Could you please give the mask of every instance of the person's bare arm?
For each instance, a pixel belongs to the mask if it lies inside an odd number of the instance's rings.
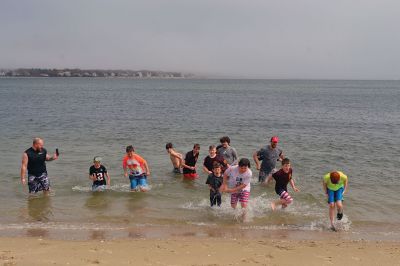
[[[213,171],[209,171],[207,167],[203,165],[203,167],[202,167],[204,172],[208,174],[211,174],[212,172]]]
[[[281,161],[285,158],[283,152],[281,152],[279,156],[278,162],[279,161]]]
[[[342,194],[345,194],[346,190],[347,192],[348,184],[348,179],[346,179],[344,183],[344,189]]]
[[[22,157],[21,168],[20,174],[21,182],[24,186],[26,183],[26,177],[25,179],[27,167],[28,161],[28,157],[26,153],[23,153]]]
[[[97,180],[97,178],[95,174],[96,173],[94,173],[90,175],[89,173],[89,179],[93,181]]]
[[[324,192],[326,195],[328,194],[327,189],[327,184],[323,181],[322,183]]]
[[[245,184],[240,184],[240,185],[230,189],[225,190],[230,193],[234,193],[243,189],[248,185]]]
[[[214,188],[209,184],[208,185],[210,190],[213,190],[211,191],[216,192]]]
[[[253,158],[256,165],[256,169],[259,170],[260,170],[260,161],[259,161],[257,153],[258,153],[257,151],[253,153]]]
[[[108,172],[105,173],[107,180],[107,185],[110,186],[111,184],[110,176],[109,176]]]
[[[146,175],[149,176],[150,174],[150,169],[146,160],[145,159],[144,163],[146,171]]]
[[[292,187],[295,192],[299,192],[300,191],[295,185],[295,183],[293,179],[291,179],[290,182],[291,187]]]

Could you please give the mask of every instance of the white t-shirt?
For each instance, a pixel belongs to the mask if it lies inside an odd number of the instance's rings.
[[[232,166],[228,168],[225,172],[227,174],[228,178],[228,187],[230,188],[234,188],[239,185],[242,184],[246,184],[246,187],[241,191],[245,191],[250,192],[250,184],[252,176],[252,172],[249,168],[245,173],[241,174],[239,172],[239,167],[237,164],[236,166]]]

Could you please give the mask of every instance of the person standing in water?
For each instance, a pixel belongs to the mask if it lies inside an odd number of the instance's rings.
[[[106,189],[106,186],[110,187],[110,177],[107,170],[105,166],[101,164],[101,157],[96,156],[93,160],[93,164],[89,169],[89,179],[93,181],[92,187],[92,191],[94,192],[103,191]],[[107,182],[106,180],[107,177]]]
[[[129,177],[130,181],[130,185],[131,191],[139,191],[144,192],[148,191],[148,187],[147,178],[150,174],[150,170],[147,161],[137,154],[136,154],[133,145],[126,146],[126,155],[123,159],[122,165],[123,163],[124,175],[125,177]]]
[[[200,149],[200,145],[198,144],[194,144],[193,149],[192,151],[187,152],[184,160],[182,165],[183,167],[183,175],[185,179],[188,179],[193,180],[199,177],[196,171],[196,165],[198,158]]]
[[[273,136],[270,141],[270,144],[261,149],[253,154],[253,158],[256,165],[256,169],[259,170],[259,182],[263,184],[268,183],[272,180],[272,175],[275,171],[276,163],[284,158],[282,150],[277,147],[279,139],[277,136]],[[262,162],[260,167],[260,161]]]
[[[44,142],[41,138],[35,137],[33,141],[32,147],[28,149],[23,153],[22,158],[21,169],[20,174],[21,182],[24,186],[27,182],[28,183],[29,193],[36,193],[40,191],[47,195],[50,190],[50,184],[47,172],[46,161],[52,161],[58,159],[58,151],[51,157],[47,152],[47,150],[43,148]],[[28,178],[28,182],[25,177],[27,172]]]
[[[203,164],[203,171],[208,174],[212,174],[213,173],[214,163],[217,162],[219,163],[222,171],[222,174],[226,169],[226,162],[222,156],[217,154],[217,150],[215,146],[214,145],[210,145],[212,146],[209,146],[209,155],[205,157]]]
[[[227,167],[229,167],[238,163],[238,156],[236,150],[236,149],[231,146],[230,145],[230,138],[227,136],[223,136],[225,137],[220,138],[220,141],[221,145],[217,147],[217,154],[223,157],[227,164]]]
[[[177,152],[174,148],[172,143],[167,143],[166,145],[166,149],[170,157],[171,162],[174,168],[173,171],[173,173],[181,174],[182,162],[183,158],[182,154]]]

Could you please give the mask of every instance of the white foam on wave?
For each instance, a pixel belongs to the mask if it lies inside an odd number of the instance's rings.
[[[124,192],[131,192],[130,185],[128,184],[114,184],[107,188],[106,189],[105,191]],[[76,186],[72,187],[72,190],[78,192],[93,192],[91,186]],[[151,184],[153,185],[148,185],[147,188],[148,191],[152,190],[154,188],[159,188],[163,186],[162,184]]]

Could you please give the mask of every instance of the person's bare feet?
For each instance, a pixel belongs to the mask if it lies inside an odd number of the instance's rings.
[[[271,202],[271,208],[274,212],[276,208],[276,206],[274,202],[273,202]]]

